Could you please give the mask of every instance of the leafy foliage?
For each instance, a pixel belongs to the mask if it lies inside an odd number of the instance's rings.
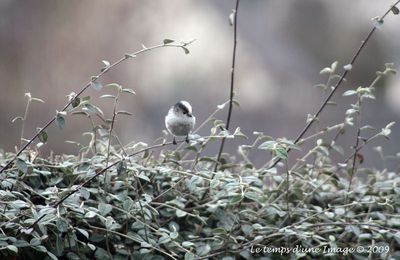
[[[96,146],[96,152],[83,156],[63,155],[49,159],[29,156],[29,151],[22,154],[12,168],[8,169],[1,182],[1,258],[17,255],[23,258],[114,259],[125,259],[130,256],[134,259],[167,258],[185,259],[235,257],[250,259],[263,255],[276,256],[281,254],[258,252],[261,247],[348,248],[379,246],[383,251],[374,251],[371,255],[383,258],[399,254],[400,246],[400,203],[400,177],[393,171],[360,168],[353,180],[352,189],[347,191],[351,163],[334,163],[331,156],[340,149],[336,143],[318,139],[313,147],[286,172],[280,166],[271,168],[267,165],[257,168],[251,161],[251,154],[265,150],[285,161],[290,157],[286,150],[302,148],[283,138],[275,140],[259,132],[254,132],[251,143],[238,128],[231,134],[221,126],[222,121],[211,119],[210,137],[193,136],[190,145],[176,150],[166,149],[167,142],[159,157],[151,154],[145,143],[133,143],[123,149],[131,155],[138,151],[144,151],[134,156],[120,156],[123,152],[122,147],[113,144],[115,166],[91,181],[86,182],[106,167],[108,144],[107,130],[92,146]],[[240,141],[237,155],[224,155],[217,172],[213,171],[216,161],[202,154],[203,149],[210,143],[221,138],[234,138]],[[305,256],[309,257],[326,256],[323,252],[311,254],[291,252],[296,257]],[[96,107],[84,97],[77,108]],[[390,135],[390,124],[377,133],[378,136]],[[350,253],[355,257],[361,258],[369,256],[367,251]],[[71,196],[59,205],[53,206],[71,192]],[[13,154],[2,154],[3,162]],[[210,191],[204,200],[202,196],[209,186]],[[339,257],[343,256],[342,251],[330,254]],[[331,128],[343,134],[340,127]],[[95,127],[95,132],[101,132],[102,127]],[[101,113],[96,109],[86,113]],[[355,126],[340,124],[346,127]]]

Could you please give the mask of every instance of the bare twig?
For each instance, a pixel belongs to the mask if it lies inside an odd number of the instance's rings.
[[[140,50],[133,53],[124,55],[124,56],[104,69],[98,74],[92,77],[90,81],[76,94],[75,98],[73,98],[65,105],[61,111],[66,111],[67,109],[75,100],[78,97],[84,92],[94,83],[106,73],[121,63],[128,59],[133,58],[143,53],[156,49],[166,47],[171,47],[184,48],[188,45],[194,41],[184,42],[179,44],[171,43],[157,45],[150,47],[144,47]],[[48,121],[21,149],[16,153],[12,159],[8,161],[6,165],[0,170],[0,174],[5,170],[11,166],[11,165],[22,152],[46,129],[57,119],[54,117]]]
[[[236,0],[236,4],[235,9],[232,10],[233,19],[230,21],[233,22],[234,31],[233,44],[232,63],[231,72],[230,93],[229,106],[227,118],[225,126],[226,130],[229,130],[232,112],[233,103],[234,91],[234,85],[235,67],[236,57],[237,35],[237,17],[239,2],[239,0]],[[218,168],[221,158],[224,147],[225,141],[225,136],[221,141],[220,147],[218,153],[214,169],[214,172],[210,179],[213,179]],[[210,188],[210,185],[207,190],[204,193],[201,200],[204,200],[208,193]],[[210,182],[209,185],[211,184]]]
[[[298,135],[293,143],[297,144],[304,135],[313,124],[330,101],[337,90],[343,82],[349,71],[350,70],[344,70],[339,80],[335,85],[329,94],[319,108],[312,119],[310,120]],[[361,52],[364,48],[366,44],[370,39],[377,27],[375,24],[367,35],[365,39],[361,43],[361,44],[357,50],[348,64],[353,65],[359,56]],[[383,16],[378,19],[378,22],[382,23],[385,17],[391,12],[392,8],[400,3],[400,0],[398,0],[385,12]],[[271,165],[267,168],[272,168],[276,166],[277,163],[282,160],[279,158],[273,158],[271,161]],[[291,151],[290,147],[287,152]]]
[[[119,90],[118,88],[117,93],[114,99],[113,110],[112,118],[110,127],[109,132],[108,142],[107,149],[106,166],[108,165],[110,157],[110,151],[112,139],[112,135],[116,118],[116,111],[118,100],[120,93],[120,88]],[[104,177],[104,183],[105,189],[107,188],[110,183],[111,179],[110,174],[109,176],[106,172],[105,174]]]
[[[348,202],[348,197],[349,193],[350,193],[354,175],[356,172],[356,164],[357,154],[357,150],[359,146],[359,143],[361,135],[361,99],[359,95],[358,97],[357,104],[356,104],[359,108],[358,114],[357,117],[357,128],[356,139],[354,147],[354,155],[352,161],[352,166],[350,172],[349,182],[347,191],[344,202],[346,205]]]
[[[28,99],[25,110],[24,115],[22,119],[21,133],[20,136],[20,147],[22,147],[24,138],[25,126],[26,121],[29,110],[30,105],[31,101],[31,98],[29,93],[27,93],[24,95],[28,97]]]
[[[106,166],[107,166],[109,161],[110,155],[110,150],[111,144],[112,134],[114,127],[116,116],[116,109],[119,96],[120,92],[119,90],[117,94],[117,95],[114,100],[113,111],[113,112],[110,129],[109,131],[109,135],[108,142],[107,151]]]
[[[231,119],[233,103],[234,91],[234,85],[235,67],[236,57],[237,35],[237,17],[239,2],[239,0],[236,0],[236,4],[235,8],[232,12],[234,18],[233,19],[234,35],[233,40],[234,40],[233,44],[232,63],[231,72],[230,93],[229,106],[227,118],[225,127],[228,131],[229,130]],[[226,138],[221,139],[221,143],[217,157],[217,162],[219,162],[223,151]],[[216,163],[214,170],[214,172],[216,172],[218,168],[218,163]]]

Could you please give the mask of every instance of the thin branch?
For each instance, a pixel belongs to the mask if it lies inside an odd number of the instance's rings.
[[[107,150],[106,166],[107,166],[109,161],[110,155],[110,150],[111,144],[112,134],[114,127],[116,115],[116,110],[118,99],[120,93],[119,89],[116,97],[114,101],[113,112],[113,114],[110,128],[109,133],[108,143]]]
[[[336,91],[340,87],[343,82],[349,71],[350,70],[344,70],[339,80],[333,88],[332,90],[321,105],[315,114],[312,120],[310,120],[298,135],[293,143],[297,144],[300,140],[306,133],[316,120],[332,98]],[[353,56],[349,64],[353,65],[358,58],[361,52],[364,48],[366,44],[370,39],[377,28],[375,24],[374,26],[367,35],[365,39],[361,43],[361,44]],[[378,19],[378,22],[382,23],[385,17],[391,12],[392,8],[400,3],[400,0],[398,0],[395,4],[391,5],[391,7],[386,11],[382,17]],[[281,161],[280,157],[279,159],[273,158],[271,161],[272,165],[268,167],[269,169],[275,167],[277,163]],[[290,147],[287,152],[291,151]]]
[[[130,54],[126,54],[126,55],[110,65],[103,70],[97,75],[92,77],[90,81],[76,94],[75,98],[73,98],[65,105],[61,111],[66,111],[67,109],[75,100],[78,97],[84,92],[95,82],[105,74],[118,65],[123,62],[129,59],[146,52],[156,49],[166,47],[172,47],[183,48],[191,43],[195,40],[193,40],[189,42],[185,42],[178,44],[174,44],[172,43],[156,45],[151,47],[144,47],[140,50]],[[6,165],[0,170],[0,174],[10,167],[11,165],[24,150],[46,129],[57,119],[54,117],[48,121],[21,149],[16,153],[12,159],[8,161]]]
[[[112,139],[112,135],[116,118],[116,111],[118,100],[120,94],[120,90],[119,88],[116,96],[114,100],[113,111],[113,112],[110,129],[109,132],[108,142],[107,149],[106,166],[108,165],[110,157],[110,151]],[[107,175],[107,173],[105,173],[104,178],[104,186],[106,190],[109,185],[111,180],[111,179],[110,175]]]
[[[31,101],[31,99],[30,95],[28,95],[28,99],[24,114],[22,121],[21,131],[20,138],[20,147],[22,147],[24,138],[25,126],[26,121],[28,114]]]
[[[358,96],[357,104],[356,104],[359,108],[358,114],[357,117],[357,128],[356,139],[354,147],[354,155],[352,159],[352,166],[350,172],[349,183],[348,187],[347,192],[345,195],[345,202],[343,203],[347,204],[348,202],[348,194],[350,193],[354,175],[356,171],[356,166],[357,152],[356,152],[359,146],[359,143],[361,135],[361,98]]]
[[[236,0],[236,4],[235,8],[232,12],[234,18],[233,20],[234,32],[234,36],[233,40],[234,40],[233,46],[232,61],[231,73],[230,92],[229,106],[228,113],[225,127],[228,131],[229,130],[231,119],[233,103],[234,91],[234,83],[235,69],[236,57],[237,35],[237,17],[239,2],[239,0]],[[216,161],[219,162],[221,158],[226,138],[221,139],[221,143]],[[218,163],[215,164],[214,172],[216,172],[218,168]]]
[[[229,106],[227,118],[225,127],[227,131],[228,130],[229,130],[232,112],[233,103],[234,89],[234,83],[235,69],[236,57],[237,35],[237,17],[239,2],[239,0],[236,0],[236,5],[234,10],[232,10],[233,17],[234,35],[233,40],[234,40],[233,44],[232,63],[231,72],[230,93]],[[213,179],[217,170],[219,165],[224,147],[226,138],[224,137],[221,141],[214,169],[214,172],[211,177],[211,180]],[[210,189],[210,185],[211,183],[210,181],[208,189],[204,192],[204,193],[201,199],[202,200],[204,200],[208,193]]]

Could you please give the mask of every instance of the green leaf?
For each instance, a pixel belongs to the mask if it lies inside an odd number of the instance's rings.
[[[14,118],[13,118],[11,122],[14,123],[18,120],[24,121],[22,120],[24,120],[22,116],[18,116]]]
[[[122,92],[127,93],[134,95],[136,95],[136,92],[133,90],[128,88],[124,88],[123,90],[122,88]]]
[[[7,247],[7,249],[16,253],[18,253],[18,248],[16,246],[12,245],[7,245],[6,249]]]
[[[118,115],[122,114],[120,115],[127,115],[131,116],[133,114],[127,111],[121,110],[119,111],[117,111],[116,114]]]
[[[169,237],[172,239],[177,239],[179,237],[179,233],[176,231],[172,231],[174,232],[169,233]]]
[[[83,111],[96,114],[96,113],[101,115],[103,116],[104,114],[101,109],[96,106],[95,106],[91,104],[87,103],[82,109]]]
[[[50,258],[54,260],[58,260],[57,256],[56,256],[52,253],[48,251],[47,253]]]
[[[65,219],[59,218],[56,221],[56,225],[57,229],[61,232],[66,232],[68,231],[68,227],[69,227],[68,223]]]
[[[399,14],[399,10],[396,6],[392,6],[391,11],[392,11],[394,15],[398,15]]]
[[[288,158],[288,154],[286,150],[287,149],[285,149],[281,147],[278,148],[274,150],[276,154],[276,156],[284,160],[287,160]]]
[[[56,125],[62,130],[65,126],[65,119],[59,112],[56,117]]]
[[[138,57],[136,55],[127,53],[127,54],[124,55],[125,58],[133,58]]]
[[[33,246],[31,247],[40,252],[48,253],[47,252],[47,251],[46,247],[45,247],[41,245],[36,245],[38,246]]]
[[[232,197],[230,201],[230,204],[238,204],[241,200],[242,202],[243,197],[240,195],[236,195]]]
[[[116,97],[117,96],[106,94],[105,95],[101,95],[100,98],[110,98],[115,99]]]
[[[112,211],[112,205],[103,203],[100,203],[98,206],[99,213],[103,216],[105,216]]]
[[[348,90],[344,92],[343,95],[344,96],[350,96],[358,94],[357,93],[357,91],[353,90]]]
[[[190,53],[189,49],[188,49],[185,47],[181,47],[184,51],[184,52],[186,55]]]
[[[182,246],[186,248],[190,248],[196,245],[195,244],[195,243],[188,241],[184,241],[183,243],[182,241]]]
[[[90,211],[88,211],[85,215],[84,217],[87,218],[92,218],[96,216],[97,215],[96,212]]]
[[[206,244],[202,245],[200,245],[200,246],[196,248],[196,252],[198,256],[204,256],[208,254],[211,250],[211,249],[210,245]]]
[[[120,90],[122,88],[119,84],[115,83],[109,83],[111,84],[107,84],[106,87],[108,88],[117,89],[115,90]]]
[[[325,68],[320,71],[320,74],[328,74],[332,73],[332,69],[328,67]]]
[[[39,135],[38,136],[39,140],[43,143],[46,143],[48,139],[48,135],[45,131],[41,131]]]
[[[36,246],[41,244],[41,240],[37,238],[32,238],[30,242],[31,247],[32,246]]]
[[[171,43],[175,42],[173,41],[175,40],[168,39],[164,39],[163,42],[165,45]]]
[[[183,217],[187,215],[187,212],[184,211],[179,209],[176,209],[176,216],[179,218]]]
[[[102,84],[96,81],[93,82],[91,82],[91,87],[96,90],[99,91],[101,90],[103,86],[101,85]]]
[[[72,101],[71,104],[73,108],[78,107],[79,106],[81,101],[79,97],[75,97]]]
[[[74,115],[78,115],[89,116],[89,113],[88,113],[84,111],[75,111],[70,114]]]
[[[338,61],[336,61],[331,64],[331,70],[333,74],[335,71],[336,71],[338,63]]]
[[[190,252],[186,252],[184,258],[184,260],[194,260],[195,259],[195,255],[194,254]]]
[[[263,143],[259,145],[258,149],[271,150],[275,149],[277,145],[277,142],[275,141],[267,141],[263,142]]]
[[[22,159],[21,158],[17,158],[15,164],[16,162],[17,169],[26,174],[28,170],[28,166],[26,162]]]
[[[106,67],[110,66],[110,62],[106,60],[102,60],[102,62]]]
[[[88,239],[89,239],[89,235],[88,231],[87,231],[84,229],[76,228],[80,233]]]
[[[163,244],[167,243],[171,241],[171,239],[168,235],[164,235],[160,237],[158,241],[158,244]]]
[[[32,101],[40,102],[41,103],[45,103],[42,99],[36,98],[31,98]]]

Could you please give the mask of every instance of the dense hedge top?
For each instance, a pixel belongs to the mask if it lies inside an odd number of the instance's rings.
[[[226,164],[212,179],[214,162],[211,158],[199,156],[201,142],[193,142],[188,148],[177,152],[164,150],[158,159],[148,153],[122,161],[105,173],[100,175],[66,199],[61,205],[54,207],[55,203],[104,168],[106,157],[98,154],[90,158],[63,155],[50,159],[30,157],[27,153],[1,177],[1,216],[0,253],[3,259],[15,255],[23,259],[63,258],[68,259],[130,259],[179,259],[239,257],[250,259],[262,256],[280,256],[280,252],[266,252],[273,247],[286,248],[321,249],[311,253],[305,253],[300,250],[291,252],[291,255],[312,257],[353,255],[361,258],[371,256],[375,257],[400,256],[400,178],[397,173],[370,169],[359,169],[357,174],[366,178],[354,178],[349,192],[345,169],[331,163],[326,149],[315,149],[315,163],[302,165],[290,174],[278,173],[277,169],[255,168],[246,160],[241,160],[225,154]],[[361,247],[365,248],[364,252],[343,252],[339,250]],[[329,248],[337,248],[336,252],[326,253]],[[202,199],[209,186],[211,191]],[[238,149],[243,154],[243,146]],[[34,222],[44,215],[39,222]]]

